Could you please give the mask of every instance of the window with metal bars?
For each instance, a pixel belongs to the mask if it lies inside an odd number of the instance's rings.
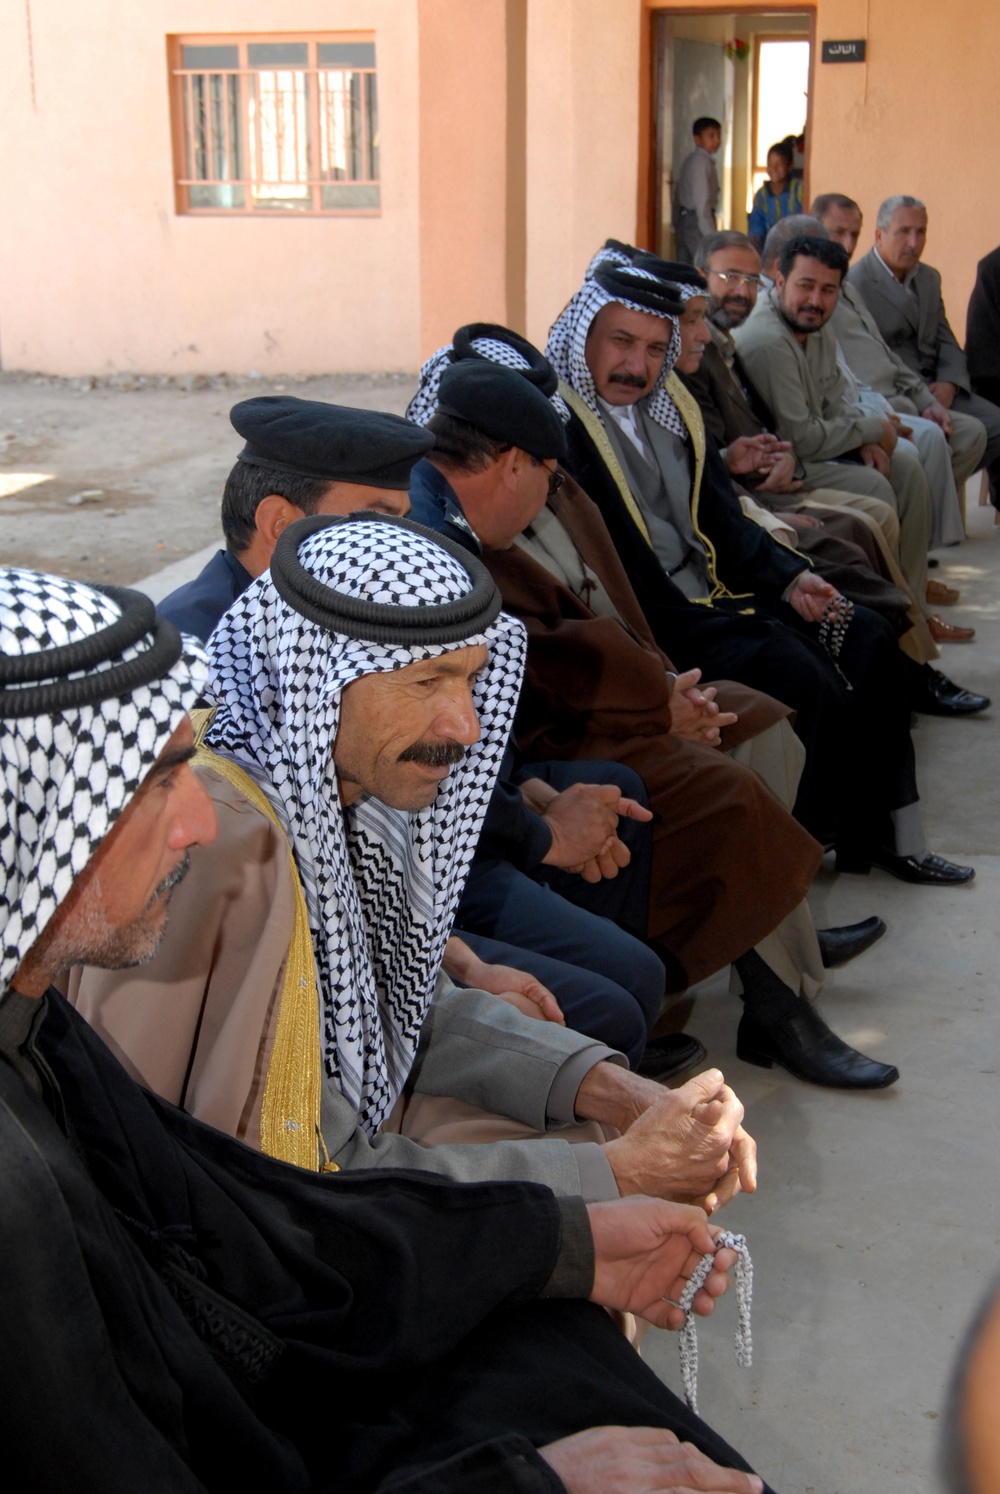
[[[175,37],[170,44],[174,142],[178,211],[185,213],[282,214],[365,214],[380,209],[379,142],[374,39],[323,35],[306,37]]]

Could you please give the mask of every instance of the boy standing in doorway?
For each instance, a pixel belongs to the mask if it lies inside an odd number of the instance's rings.
[[[721,123],[714,118],[703,116],[695,119],[692,129],[695,148],[682,163],[674,189],[673,204],[673,222],[676,238],[676,259],[683,263],[693,264],[695,253],[702,238],[717,230],[716,213],[720,193],[715,158],[721,143]]]

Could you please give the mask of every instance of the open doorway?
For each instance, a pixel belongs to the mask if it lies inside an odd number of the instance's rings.
[[[692,148],[691,123],[700,116],[712,116],[722,123],[722,143],[716,159],[721,192],[718,226],[745,231],[753,196],[766,178],[768,147],[791,136],[799,143],[794,167],[804,173],[803,200],[808,203],[809,95],[814,42],[814,12],[807,9],[745,11],[664,9],[651,11],[651,140],[647,240],[663,257],[674,258],[675,243],[672,222],[673,189],[681,164]]]

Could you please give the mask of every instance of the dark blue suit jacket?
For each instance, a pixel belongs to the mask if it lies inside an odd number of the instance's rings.
[[[253,578],[230,552],[221,549],[209,561],[196,578],[173,591],[156,607],[159,614],[169,619],[182,631],[193,635],[206,642],[224,612],[249,586]]]

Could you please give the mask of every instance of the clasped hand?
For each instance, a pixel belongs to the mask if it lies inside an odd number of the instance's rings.
[[[645,1195],[696,1204],[712,1214],[740,1191],[753,1192],[756,1187],[756,1145],[743,1127],[744,1108],[718,1069],[709,1069],[672,1091],[614,1064],[602,1061],[592,1068],[581,1083],[575,1102],[576,1115],[615,1126],[621,1135],[603,1146],[621,1195]]]
[[[676,676],[670,702],[671,722],[670,733],[678,738],[711,746],[720,746],[722,728],[736,723],[739,717],[734,713],[721,711],[716,702],[717,687],[696,688],[701,678],[701,670],[696,668]]]
[[[540,790],[549,787],[538,780],[530,780],[520,787],[527,804],[543,816],[552,833],[552,844],[542,863],[581,875],[590,884],[614,877],[631,861],[631,852],[617,834],[618,819],[622,817],[644,822],[652,819],[652,812],[636,801],[625,797],[615,785],[575,784],[563,792],[545,798]]]

